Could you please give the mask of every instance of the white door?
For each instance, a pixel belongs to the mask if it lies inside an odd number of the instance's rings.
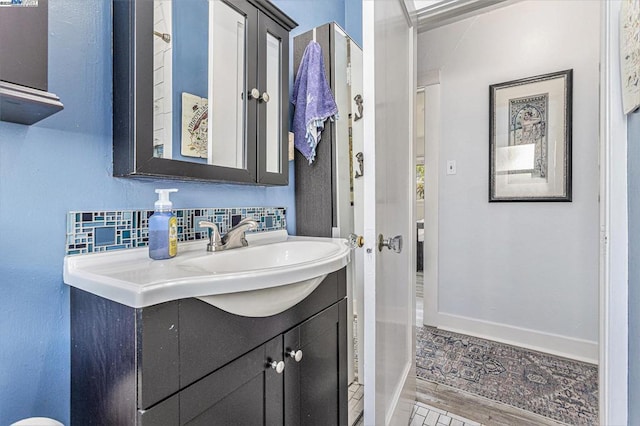
[[[413,165],[413,102],[415,94],[414,51],[415,33],[404,2],[400,0],[375,1],[367,0],[363,2],[363,68],[364,138],[365,232],[364,333],[365,425],[407,425],[415,396],[415,243],[415,216],[413,205],[415,190],[415,169]],[[385,247],[379,252],[377,241],[381,233],[386,240],[398,235],[403,239],[402,250],[398,253]]]

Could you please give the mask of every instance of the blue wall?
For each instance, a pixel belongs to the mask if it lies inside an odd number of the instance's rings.
[[[628,332],[629,340],[629,412],[628,425],[640,425],[640,366],[638,362],[640,358],[640,263],[636,260],[640,258],[640,113],[628,115],[628,193],[629,215],[629,285],[628,292],[629,328]]]
[[[204,98],[208,98],[208,27],[209,5],[207,0],[198,0],[189,2],[177,1],[172,2],[172,12],[173,68],[173,80],[172,111],[174,111],[172,129],[173,136],[172,147],[172,158],[184,161],[206,163],[207,158],[185,157],[181,155],[182,121],[182,93],[186,92]]]
[[[111,30],[110,2],[103,0],[49,0],[49,89],[61,98],[65,106],[63,111],[32,126],[0,122],[0,310],[3,318],[0,325],[0,424],[5,425],[24,417],[37,416],[53,417],[69,425],[69,382],[69,292],[62,279],[66,224],[65,213],[70,210],[128,209],[150,208],[155,200],[154,187],[176,186],[180,191],[172,197],[175,207],[285,206],[288,210],[288,231],[295,230],[293,168],[290,162],[290,186],[271,188],[202,183],[132,180],[112,177]],[[345,0],[313,1],[281,0],[274,2],[300,24],[293,34],[330,21],[345,25]]]
[[[290,77],[289,88],[289,94],[293,93],[293,78],[297,70],[293,70],[293,37],[311,29],[329,22],[337,22],[340,26],[346,30],[345,26],[345,0],[271,0],[274,4],[287,13],[298,23],[298,26],[291,31],[290,36],[291,41],[289,52],[289,73]],[[290,109],[290,115],[292,118],[293,109]]]
[[[362,36],[362,0],[345,0],[345,28],[350,36],[361,48],[363,47]]]

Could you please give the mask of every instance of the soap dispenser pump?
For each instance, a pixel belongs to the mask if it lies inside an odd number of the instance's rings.
[[[172,204],[168,197],[171,192],[177,192],[177,189],[156,189],[155,192],[159,195],[159,199],[154,203],[155,211],[149,219],[149,257],[157,260],[168,259],[176,256],[177,252],[177,220],[172,211]]]

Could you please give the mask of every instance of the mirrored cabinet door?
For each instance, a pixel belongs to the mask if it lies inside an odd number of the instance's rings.
[[[264,88],[258,107],[258,138],[263,141],[259,144],[258,157],[258,180],[263,183],[278,184],[286,184],[287,171],[288,143],[288,107],[289,97],[288,90],[287,69],[283,69],[283,64],[288,64],[288,60],[282,58],[289,58],[288,43],[288,32],[271,20],[262,17],[259,21],[258,63],[264,68],[258,75],[259,86]]]
[[[114,175],[132,177],[162,177],[186,180],[205,180],[268,185],[289,183],[286,153],[288,120],[288,56],[289,32],[297,24],[267,0],[114,0]]]
[[[280,65],[279,60],[281,49],[281,45],[280,40],[269,33],[266,34],[266,45],[267,47],[265,56],[266,62],[266,67],[265,71],[266,79],[266,98],[264,98],[266,114],[265,124],[266,154],[266,171],[278,173],[280,170],[280,148],[279,143],[281,136],[279,126],[279,110],[281,101],[279,96],[280,86],[279,75],[280,77]]]
[[[255,133],[256,112],[249,93],[255,83],[257,71],[256,67],[247,65],[253,62],[248,59],[257,56],[257,44],[247,42],[256,39],[257,10],[247,2],[236,2],[232,4],[221,1],[211,2],[212,21],[210,61],[211,65],[210,81],[211,117],[209,121],[210,139],[212,147],[210,158],[210,164],[227,167],[246,169],[247,165],[255,161],[255,149],[248,151],[248,135]]]

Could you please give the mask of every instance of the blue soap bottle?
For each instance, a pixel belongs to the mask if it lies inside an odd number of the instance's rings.
[[[159,194],[159,199],[154,203],[155,211],[149,219],[149,257],[156,260],[168,259],[176,256],[177,252],[177,220],[175,216],[172,212],[172,204],[168,197],[171,192],[177,192],[177,189],[156,189],[155,192]]]

